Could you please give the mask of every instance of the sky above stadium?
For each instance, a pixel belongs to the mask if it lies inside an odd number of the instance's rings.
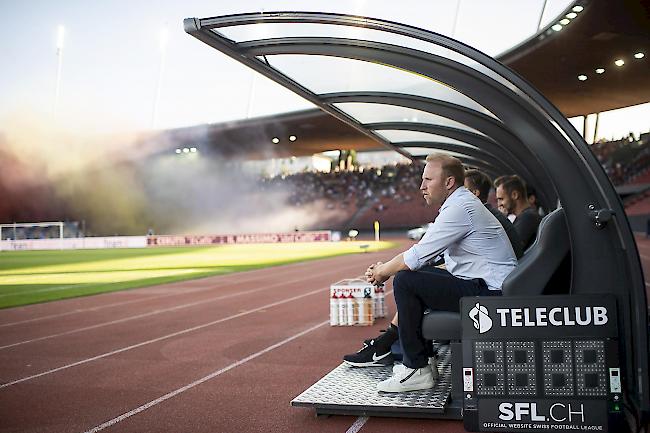
[[[38,1],[0,0],[3,22],[0,32],[0,52],[4,61],[0,73],[0,121],[18,117],[54,118],[59,126],[69,130],[108,132],[168,128],[232,120],[310,108],[310,104],[287,90],[241,65],[186,34],[181,23],[185,17],[208,17],[235,13],[282,10],[323,11],[364,15],[407,23],[457,38],[492,55],[498,54],[536,33],[545,2],[541,23],[542,27],[565,9],[570,0],[506,0],[487,2],[482,0],[436,1],[402,0],[397,8],[393,0],[359,0],[315,1],[277,0],[209,1],[202,0],[174,1],[79,0]],[[52,117],[57,83],[57,35],[59,25],[65,28],[56,115]],[[161,51],[161,33],[167,28],[167,47]]]

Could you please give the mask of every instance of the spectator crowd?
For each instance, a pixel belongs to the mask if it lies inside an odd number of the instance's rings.
[[[291,206],[300,207],[319,202],[331,211],[343,214],[337,226],[332,228],[343,229],[355,223],[366,223],[374,219],[383,220],[384,227],[411,227],[426,223],[428,220],[422,220],[424,213],[417,210],[424,206],[419,189],[423,163],[418,161],[411,164],[386,165],[380,168],[367,168],[357,166],[344,170],[337,169],[330,172],[305,172],[260,179],[260,188],[264,191],[283,191],[288,193],[287,204]],[[650,173],[650,133],[645,133],[638,140],[631,136],[620,140],[595,143],[590,147],[612,181],[616,186],[632,182]],[[416,211],[395,213],[396,208],[408,208]]]

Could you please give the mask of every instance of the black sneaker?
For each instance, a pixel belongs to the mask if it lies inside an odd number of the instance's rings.
[[[361,367],[386,366],[391,365],[395,362],[390,349],[391,348],[385,349],[375,347],[375,339],[365,340],[361,349],[357,353],[345,355],[343,358],[346,364],[356,367]]]

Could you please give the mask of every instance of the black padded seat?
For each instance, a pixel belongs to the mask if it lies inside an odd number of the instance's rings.
[[[530,296],[541,295],[546,285],[568,252],[570,247],[567,227],[563,208],[558,208],[543,218],[539,225],[535,242],[527,249],[523,257],[519,259],[517,267],[505,278],[502,287],[503,296]],[[461,319],[459,313],[433,310],[426,314],[423,319],[422,328],[423,337],[428,340],[461,340]]]

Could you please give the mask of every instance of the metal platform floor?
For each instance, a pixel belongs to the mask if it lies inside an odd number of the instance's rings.
[[[441,346],[438,351],[438,362],[439,378],[434,387],[428,390],[399,393],[383,393],[376,390],[376,384],[392,375],[392,366],[363,368],[352,367],[343,363],[329,373],[290,402],[292,406],[303,407],[313,407],[318,415],[334,415],[381,416],[431,418],[449,418],[458,419],[460,415],[459,410],[448,410],[447,403],[450,397],[451,387],[451,352],[448,346]]]

